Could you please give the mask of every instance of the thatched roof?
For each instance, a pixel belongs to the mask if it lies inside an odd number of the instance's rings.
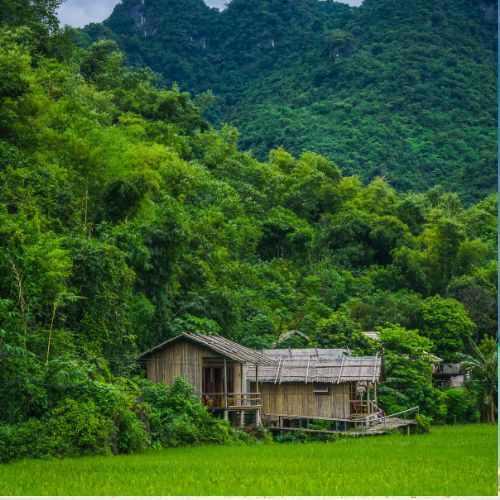
[[[286,358],[289,359],[308,359],[312,357],[317,357],[318,359],[329,358],[341,358],[343,354],[348,354],[347,349],[333,349],[317,348],[284,348],[262,349],[261,352],[268,357],[270,357],[277,360]]]
[[[248,348],[237,343],[220,336],[212,336],[190,333],[182,333],[182,334],[166,341],[156,346],[139,356],[138,360],[144,360],[156,352],[162,350],[171,345],[182,340],[190,342],[211,350],[216,353],[234,361],[241,363],[247,363],[265,366],[274,366],[275,362],[271,359],[258,351]]]
[[[275,361],[275,365],[259,368],[258,373],[259,382],[283,383],[288,382],[315,383],[343,383],[353,381],[378,381],[380,376],[381,360],[379,356],[359,357],[349,356],[343,349],[320,349],[311,348],[307,349],[270,349],[261,351],[268,357]],[[247,379],[255,382],[255,371],[247,368]]]

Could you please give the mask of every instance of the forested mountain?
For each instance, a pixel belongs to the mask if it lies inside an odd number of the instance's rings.
[[[210,97],[202,94],[194,100],[179,88],[160,86],[151,70],[136,71],[125,65],[113,42],[101,41],[84,50],[71,43],[77,34],[57,28],[52,0],[2,2],[0,22],[0,401],[0,461],[15,457],[134,451],[150,444],[169,446],[187,442],[222,442],[232,435],[189,395],[189,388],[147,384],[135,359],[140,352],[183,331],[220,334],[253,348],[269,347],[284,333],[297,328],[308,336],[310,346],[351,348],[356,353],[372,354],[384,349],[384,382],[380,388],[380,400],[388,412],[420,404],[421,412],[438,422],[473,421],[494,411],[496,375],[497,197],[493,194],[470,206],[463,206],[458,195],[437,186],[422,193],[398,193],[380,176],[368,184],[344,174],[335,162],[310,151],[295,157],[281,148],[271,150],[265,163],[238,148],[238,131],[228,125],[214,129],[203,115]],[[471,384],[465,391],[441,391],[431,386],[431,353],[451,362],[471,355],[478,361]],[[361,330],[381,329],[381,343],[373,344]]]
[[[102,25],[90,25],[85,31],[94,40],[105,37],[118,41],[130,64],[148,66],[161,73],[168,83],[177,82],[182,88],[196,94],[212,89],[217,98],[209,116],[214,123],[228,122],[240,128],[242,148],[251,148],[260,159],[265,159],[269,149],[282,146],[296,155],[308,149],[337,162],[345,173],[360,175],[364,181],[383,175],[397,190],[424,190],[437,184],[458,192],[466,202],[476,201],[496,188],[497,26],[496,2],[489,0],[366,0],[360,8],[354,8],[327,0],[232,0],[223,12],[208,8],[202,0],[124,0]]]

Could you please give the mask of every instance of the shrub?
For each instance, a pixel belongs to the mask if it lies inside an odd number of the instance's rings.
[[[446,423],[450,424],[459,423],[477,422],[480,418],[480,414],[476,402],[469,391],[465,389],[449,389],[444,392],[444,398],[447,410],[446,417]]]
[[[259,424],[255,429],[252,434],[257,439],[262,442],[266,444],[272,443],[273,441],[273,437],[271,432],[263,426]]]
[[[54,450],[57,455],[64,456],[73,456],[89,454],[110,454],[112,450],[111,446],[113,436],[117,434],[117,429],[112,419],[102,414],[96,404],[90,400],[81,400],[67,399],[53,411],[48,424],[48,432],[54,444]]]
[[[293,431],[288,431],[276,437],[276,442],[304,442],[309,440],[309,437],[307,433],[303,431],[298,429]]]
[[[190,416],[186,414],[179,414],[168,419],[169,421],[165,423],[162,434],[162,445],[172,447],[179,446],[183,444],[198,444],[201,442],[200,435],[200,430]]]
[[[6,462],[20,458],[39,458],[49,456],[53,451],[53,442],[47,434],[45,425],[41,421],[34,419],[15,425],[0,425],[0,462]]]
[[[142,399],[150,406],[151,410],[149,421],[152,442],[159,442],[164,446],[172,447],[187,444],[216,443],[221,444],[237,441],[236,434],[227,421],[213,417],[207,409],[194,394],[194,389],[182,378],[177,378],[170,387],[163,384],[153,384],[143,380],[137,382],[142,386],[140,391]]]
[[[122,415],[121,416],[118,428],[116,447],[114,451],[118,453],[131,453],[140,451],[146,449],[150,443],[150,439],[145,428],[145,423],[140,420],[137,414],[131,411],[129,411]]]
[[[431,429],[431,419],[430,419],[426,416],[422,414],[418,414],[415,419],[417,421],[417,425],[416,427],[417,433],[429,433]]]
[[[239,442],[256,442],[258,438],[267,442],[272,439],[264,428],[256,428],[257,438],[233,429],[227,421],[212,416],[209,410],[194,395],[194,390],[184,379],[178,378],[171,387],[161,384],[154,384],[142,379],[116,379],[114,384],[95,382],[81,385],[57,406],[43,415],[40,419],[33,419],[22,423],[0,425],[0,462],[26,457],[35,458],[53,455],[60,456],[75,456],[93,454],[120,454],[140,451],[150,446],[156,448],[208,443],[221,444]]]
[[[256,444],[260,442],[253,434],[252,432],[247,432],[243,430],[237,429],[235,429],[234,434],[235,443],[239,444],[250,445]],[[272,442],[272,438],[271,436],[271,440]]]

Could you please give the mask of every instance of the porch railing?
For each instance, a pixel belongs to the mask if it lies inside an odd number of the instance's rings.
[[[395,418],[402,419],[408,419],[409,416],[416,413],[417,415],[419,412],[419,405],[411,408],[395,413],[388,415],[381,416],[377,414],[369,416],[370,425],[383,424],[385,425],[387,420]]]
[[[412,422],[407,418],[411,415],[419,412],[419,405],[393,414],[381,416],[379,413],[374,413],[364,416],[356,418],[319,417],[299,415],[279,414],[265,414],[265,418],[268,424],[272,428],[284,430],[296,430],[298,427],[284,427],[284,420],[312,421],[316,420],[327,421],[335,424],[335,430],[313,430],[305,428],[306,432],[326,433],[334,434],[332,433],[342,432],[342,426],[344,432],[348,432],[348,427],[354,426],[362,431],[366,431],[375,426],[379,425],[384,429],[389,429],[393,427],[409,426]]]
[[[226,409],[246,407],[251,407],[260,408],[262,405],[261,393],[220,393],[201,393],[201,399],[203,403],[210,408],[215,409]]]
[[[375,402],[358,400],[350,400],[350,413],[352,418],[363,417],[377,413],[378,408]]]

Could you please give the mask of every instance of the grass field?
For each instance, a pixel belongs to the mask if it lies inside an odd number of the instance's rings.
[[[490,425],[463,425],[450,427],[434,427],[430,435],[392,435],[364,438],[351,438],[329,443],[302,443],[236,446],[210,446],[162,450],[132,456],[90,457],[74,459],[28,460],[0,466],[0,495],[7,495],[450,495],[497,495],[497,427]]]

